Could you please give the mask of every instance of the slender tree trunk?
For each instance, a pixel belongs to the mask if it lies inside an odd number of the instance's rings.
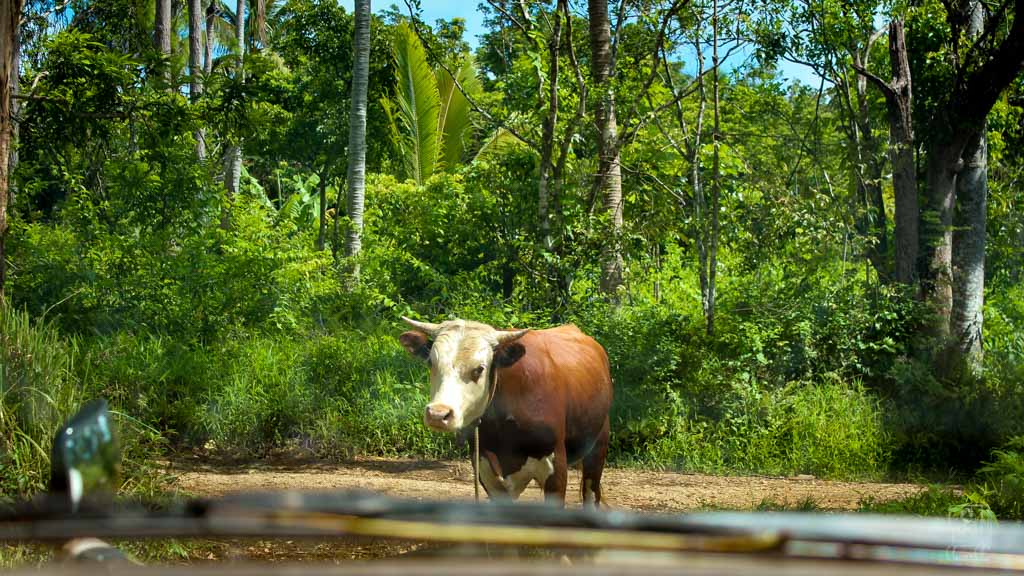
[[[172,24],[172,4],[171,0],[155,0],[155,26],[154,43],[156,48],[163,57],[169,59],[171,52],[171,34],[173,33]],[[169,85],[172,80],[172,71],[169,61],[163,74]]]
[[[18,72],[15,66],[17,55],[16,43],[22,14],[23,0],[0,0],[0,301],[5,300],[6,268],[6,254],[5,249],[8,226],[9,174],[13,127],[12,116],[12,89]]]
[[[11,101],[12,131],[11,143],[9,147],[9,155],[8,174],[13,174],[19,162],[18,146],[20,127],[18,122],[14,121],[18,116],[20,104],[16,98],[20,91],[21,30],[19,25],[14,31],[14,40],[12,46],[13,54],[12,73],[10,78],[12,99]],[[14,182],[8,179],[8,205],[13,205],[18,191]]]
[[[189,0],[189,50],[190,100],[195,102],[202,93],[203,89],[201,76],[202,68],[202,29],[203,17],[202,0]],[[200,128],[195,132],[197,157],[201,162],[206,160],[205,129]]]
[[[917,279],[916,273],[919,239],[919,213],[912,108],[912,82],[903,22],[895,19],[889,25],[889,51],[893,78],[891,83],[892,93],[887,99],[888,114],[890,129],[890,160],[892,165],[895,202],[894,222],[895,228],[895,280],[903,284],[912,285]]]
[[[213,62],[213,49],[215,41],[215,23],[217,16],[218,0],[210,0],[206,9],[204,53],[204,73],[208,75],[212,72]],[[158,4],[161,1],[157,0]]]
[[[588,0],[589,25],[591,50],[591,71],[594,87],[599,93],[595,109],[598,131],[599,171],[596,184],[602,193],[605,209],[610,221],[610,236],[605,245],[602,267],[601,289],[606,294],[614,294],[623,282],[623,260],[621,252],[621,239],[623,223],[622,188],[620,159],[618,143],[614,93],[611,79],[613,74],[610,23],[607,0]]]
[[[866,250],[866,256],[881,280],[886,282],[890,276],[885,256],[888,249],[888,238],[882,184],[883,165],[876,153],[878,146],[872,130],[872,123],[867,90],[867,79],[863,76],[857,76],[855,83],[857,102],[856,116],[853,120],[855,127],[852,145],[856,159],[857,185],[858,197],[862,205],[862,212],[857,224],[858,231],[862,236],[871,240],[871,244]],[[853,55],[856,66],[862,66],[866,58],[859,53]]]
[[[987,198],[987,125],[983,122],[968,144],[963,156],[963,165],[957,176],[956,194],[957,204],[954,214],[954,225],[952,262],[953,282],[953,305],[950,321],[951,334],[958,345],[960,354],[966,368],[976,374],[981,373],[983,354],[982,340]],[[984,10],[980,1],[976,0],[971,3],[966,33],[973,41],[984,31]]]
[[[353,79],[349,125],[348,164],[348,207],[349,228],[347,232],[345,254],[349,257],[358,256],[361,250],[365,186],[366,121],[367,111],[368,69],[370,46],[370,0],[355,0],[355,22],[353,39],[354,59]],[[351,267],[351,280],[358,283],[359,273],[359,266],[357,260]]]
[[[700,43],[696,42],[698,70],[698,82],[699,98],[696,124],[691,152],[691,184],[693,189],[694,199],[695,220],[697,224],[697,239],[699,274],[699,279],[701,294],[702,311],[706,321],[710,313],[711,300],[709,296],[708,260],[709,228],[707,224],[708,217],[707,206],[702,179],[701,160],[700,154],[706,106],[706,94],[703,77],[704,73],[704,58],[700,48]],[[678,106],[679,124],[683,125],[682,107]]]
[[[538,190],[538,214],[540,222],[542,245],[545,251],[551,251],[553,246],[551,231],[549,204],[550,195],[549,177],[551,173],[552,158],[555,145],[554,134],[557,123],[559,101],[558,98],[559,59],[562,19],[561,2],[565,0],[559,0],[559,8],[555,11],[553,29],[549,44],[550,61],[548,75],[549,98],[547,114],[542,122],[542,133],[540,167]]]
[[[569,8],[568,0],[559,0],[557,8],[561,10],[565,29],[561,36],[565,44],[565,49],[576,82],[578,101],[572,121],[567,125],[559,145],[558,158],[552,169],[551,175],[554,185],[551,192],[549,217],[557,235],[553,240],[552,250],[559,256],[565,253],[567,240],[562,226],[563,218],[563,192],[565,180],[565,169],[569,152],[575,136],[581,129],[585,117],[588,98],[588,91],[585,79],[576,55],[573,30],[573,17]],[[575,272],[574,268],[562,266],[558,271],[557,280],[557,289],[561,299],[560,306],[567,307],[571,298],[571,293]]]
[[[316,244],[316,248],[319,252],[325,250],[327,229],[326,215],[327,201],[327,180],[326,171],[321,176],[318,186],[319,196],[319,228]]]
[[[720,222],[719,218],[721,177],[720,162],[720,94],[719,55],[718,51],[719,37],[718,2],[714,0],[712,23],[713,30],[712,59],[714,69],[713,78],[713,130],[712,134],[713,152],[713,176],[710,207],[711,227],[710,242],[708,258],[708,278],[706,316],[706,331],[709,336],[714,334],[717,265],[717,257]]]
[[[232,198],[239,192],[242,167],[242,139],[237,137],[235,142],[228,146],[225,155],[226,159],[225,164],[226,171],[225,180],[228,198]],[[236,7],[236,41],[238,45],[239,63],[238,73],[244,83],[245,32],[246,19],[245,15],[246,5],[245,0],[237,0]]]

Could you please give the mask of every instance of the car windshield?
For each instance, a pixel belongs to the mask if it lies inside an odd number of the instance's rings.
[[[551,570],[844,571],[1024,569],[1024,314],[1024,0],[916,2],[784,0],[399,0],[0,0],[0,570],[225,570],[297,564],[304,570],[385,570],[407,560],[423,571]]]

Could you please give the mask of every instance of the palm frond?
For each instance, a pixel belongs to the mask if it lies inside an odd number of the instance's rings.
[[[403,23],[396,27],[394,41],[397,87],[395,98],[396,112],[395,118],[402,124],[407,153],[404,157],[407,174],[418,183],[424,183],[434,172],[438,153],[438,113],[440,106],[438,89],[433,72],[427,62],[425,51],[416,34],[407,24]]]
[[[493,156],[501,153],[511,148],[524,145],[524,144],[509,131],[502,127],[494,131],[488,138],[484,140],[481,147],[473,157],[472,162],[480,160],[485,160]]]
[[[398,157],[403,159],[407,157],[408,152],[406,144],[406,139],[399,128],[401,121],[397,118],[395,109],[391,101],[388,97],[384,96],[380,100],[384,114],[390,129],[389,135],[398,153]]]
[[[449,72],[439,66],[436,73],[440,104],[438,124],[441,130],[440,139],[441,160],[445,167],[452,167],[460,162],[466,149],[467,132],[472,125],[471,106],[465,95],[458,87]],[[455,76],[464,91],[472,97],[481,93],[481,85],[476,73],[474,61],[470,55],[466,55],[461,66],[455,70]]]
[[[251,18],[253,22],[254,31],[261,45],[265,46],[267,42],[267,4],[266,0],[254,0],[255,16]]]

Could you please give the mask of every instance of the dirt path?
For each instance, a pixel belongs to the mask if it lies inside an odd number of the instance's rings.
[[[793,506],[812,503],[818,508],[829,510],[852,510],[867,497],[882,501],[909,496],[922,489],[918,485],[824,481],[809,477],[782,478],[772,477],[733,477],[614,468],[606,470],[602,483],[606,502],[613,508],[663,512],[680,512],[708,508],[751,509],[763,502]],[[422,499],[473,499],[472,469],[468,462],[360,458],[343,464],[294,463],[277,465],[259,464],[207,466],[195,460],[174,463],[170,468],[177,476],[176,486],[192,494],[210,496],[242,491],[297,489],[310,490],[366,489],[394,496]],[[570,504],[579,504],[579,473],[570,470],[568,499]],[[523,500],[541,500],[540,488],[533,485],[523,495]]]

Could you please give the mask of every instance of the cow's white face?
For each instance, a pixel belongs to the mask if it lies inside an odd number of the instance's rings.
[[[427,360],[430,371],[431,399],[425,410],[424,421],[427,426],[438,431],[454,432],[481,417],[486,410],[489,399],[489,376],[492,366],[508,365],[519,359],[525,351],[521,345],[513,342],[528,331],[499,331],[487,325],[459,320],[445,322],[439,325],[413,322],[405,319],[418,330],[401,334],[400,341],[410,353]]]

